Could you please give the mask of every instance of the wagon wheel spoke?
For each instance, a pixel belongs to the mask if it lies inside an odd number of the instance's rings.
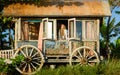
[[[32,50],[30,52],[29,56],[31,56],[33,52],[34,48],[32,48]]]
[[[25,56],[23,57],[27,57],[25,53],[21,50],[19,51]]]
[[[25,72],[27,67],[27,63],[25,63],[25,66],[23,68],[23,72]]]
[[[92,60],[87,61],[90,63],[97,62],[99,61],[96,59]]]
[[[96,52],[90,48],[86,46],[82,46],[84,47],[77,48],[77,49],[73,51],[72,55],[70,57],[70,65],[78,64],[83,65],[91,65],[99,63],[99,58]],[[74,54],[77,52],[79,54]],[[83,56],[82,57],[82,55],[83,55]]]
[[[27,57],[28,55],[28,47],[25,47],[26,55]]]
[[[37,51],[35,54],[30,57],[33,57],[35,56],[39,53]]]
[[[33,64],[32,62],[31,65],[34,69],[35,71],[37,69]]]
[[[80,57],[76,55],[73,56],[76,57],[78,59],[80,59]]]
[[[19,55],[23,55],[24,56],[24,60],[19,64],[16,66],[16,68],[21,74],[25,75],[29,75],[34,74],[42,68],[44,62],[44,58],[42,54],[39,49],[31,45],[23,45],[25,46],[21,46],[19,50],[17,50],[14,56],[15,57]]]
[[[77,51],[80,57],[83,57],[79,50]]]
[[[33,58],[32,60],[36,60],[40,59],[41,61],[41,57],[35,57],[37,58]]]
[[[90,56],[89,55],[88,60],[89,60],[93,58],[94,57],[96,56],[94,55]]]
[[[84,47],[83,52],[83,56],[86,57],[86,49]]]
[[[31,70],[32,66],[31,68],[30,64],[28,64],[28,72],[32,72],[32,68]]]
[[[16,66],[20,67],[18,68],[23,68],[24,66],[25,64],[26,66],[26,62],[24,60],[23,62]]]
[[[83,52],[84,59],[85,57],[86,59],[89,55],[90,50],[89,49],[85,49],[84,47]]]
[[[88,59],[92,58],[88,53],[85,57],[86,58],[90,58]]]
[[[96,59],[92,60],[90,60],[88,61],[88,65],[93,66],[97,64],[98,62],[98,60]]]
[[[40,64],[40,63],[33,61],[31,62],[39,66]]]

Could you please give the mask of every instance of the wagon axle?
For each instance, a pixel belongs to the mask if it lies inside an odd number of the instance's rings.
[[[33,60],[32,59],[30,56],[27,56],[25,59],[26,62],[29,63]]]
[[[83,58],[80,59],[81,66],[82,65],[86,65],[88,63],[88,59],[83,57]]]

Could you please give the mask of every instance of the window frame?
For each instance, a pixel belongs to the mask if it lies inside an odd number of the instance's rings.
[[[98,25],[94,23],[96,23],[96,20],[94,19],[93,20],[83,20],[83,28],[82,29],[84,30],[82,32],[83,32],[83,38],[82,39],[83,39],[83,41],[97,41],[98,36],[97,35],[98,35]],[[90,39],[86,37],[87,34],[86,34],[86,22],[88,21],[88,22],[93,22],[93,26],[95,26],[96,25],[95,35],[96,35],[94,39]],[[92,34],[92,30],[90,35]],[[91,26],[91,27],[93,27]],[[94,28],[95,28],[95,27]],[[92,28],[93,29],[93,28]]]
[[[75,38],[75,34],[76,32],[75,32],[76,29],[75,26],[76,26],[76,18],[70,18],[70,19],[68,19],[68,39],[77,39]],[[71,36],[70,31],[71,29],[70,29],[70,21],[73,21],[73,26],[74,28],[73,28],[74,30],[73,30],[73,37]],[[70,36],[71,36],[71,37]]]
[[[81,40],[82,42],[83,34],[83,21],[79,19],[73,18],[69,19],[68,20],[68,36],[69,40]],[[82,29],[81,27],[82,31],[81,29],[82,33],[81,31],[82,36],[81,34],[81,39],[77,37],[76,32],[77,28],[76,27],[76,23],[77,21],[81,21],[82,23]],[[70,27],[70,21],[73,21],[74,22],[73,25],[74,23],[73,27],[74,25],[73,35],[75,36],[71,37],[70,36],[70,30],[69,25]]]
[[[56,32],[56,19],[52,19],[44,18],[43,20],[42,18],[43,27],[43,39],[56,40],[57,39]],[[48,23],[51,22],[52,22],[52,30],[51,28],[52,32],[51,30],[52,34],[51,33],[52,37],[50,38],[49,38],[45,36],[44,37],[45,33],[44,35],[44,29],[45,25],[44,21],[46,21],[46,26],[48,26]],[[48,34],[48,33],[47,32],[47,34]]]
[[[30,31],[28,30],[28,40],[21,39],[23,38],[22,26],[24,25],[22,23],[25,22],[25,20],[32,20],[27,18],[27,19],[25,18],[25,19],[24,18],[21,18],[19,20],[17,28],[18,30],[17,31],[18,34],[17,34],[17,38],[18,36],[21,36],[19,37],[20,39],[17,39],[17,41],[38,41],[38,39],[32,40],[30,39],[30,35],[29,34]],[[39,23],[39,26],[40,26],[41,21],[36,23]],[[29,28],[29,23],[28,23],[28,28]],[[39,35],[39,32],[38,32],[38,35]],[[40,27],[38,28],[39,29]],[[40,20],[42,20],[40,19]],[[38,19],[39,20],[39,19]],[[26,21],[27,22],[27,21]],[[39,37],[39,36],[38,37]]]

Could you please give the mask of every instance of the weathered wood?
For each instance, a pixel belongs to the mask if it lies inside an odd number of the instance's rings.
[[[34,74],[41,69],[44,63],[44,58],[40,50],[34,46],[30,45],[24,45],[19,48],[18,49],[15,53],[13,57],[14,57],[14,58],[20,54],[25,58],[24,62],[22,62],[19,64],[20,65],[15,68],[22,74],[29,75]]]
[[[56,49],[57,50],[46,50],[45,54],[46,52],[46,55],[57,55],[62,54],[60,55],[69,54],[69,49],[63,49],[61,48],[60,50]]]
[[[97,41],[84,41],[84,46],[90,47],[91,49],[97,51]]]
[[[64,5],[66,4],[62,4],[62,6],[59,6],[59,2],[55,4],[51,5],[49,5],[49,2],[47,6],[39,6],[32,4],[26,4],[14,3],[10,5],[5,6],[3,11],[3,15],[8,16],[34,16],[38,17],[42,16],[46,17],[47,16],[69,16],[67,17],[72,16],[88,16],[86,17],[91,16],[110,16],[111,14],[109,4],[107,1],[108,0],[104,1],[106,0],[100,0],[102,1],[98,0],[89,1],[87,0],[88,1],[84,0],[79,0],[82,2],[75,4],[73,3],[75,2],[71,3]]]
[[[17,41],[17,44],[18,48],[24,45],[31,45],[37,47],[38,45],[38,41],[36,40],[27,41],[23,40],[19,40],[21,41]]]
[[[14,50],[0,50],[0,58],[3,58],[8,59],[12,58],[14,54]]]
[[[69,59],[49,59],[45,62],[50,63],[68,63],[69,61]]]
[[[100,34],[100,27],[99,23],[100,25],[100,21],[101,20],[97,19],[97,51],[100,55],[100,42],[99,41],[100,37],[99,32]]]
[[[18,21],[18,27],[17,25],[18,29],[18,40],[22,39],[21,38],[21,18],[19,18]]]
[[[75,50],[74,50],[70,56],[70,60],[69,61],[70,65],[76,65],[74,64],[83,65],[88,65],[92,66],[99,63],[100,61],[99,57],[95,50],[94,50],[87,46],[83,46],[81,47],[80,47]]]
[[[14,35],[15,39],[15,43],[14,46],[15,44],[15,49],[19,48],[17,46],[17,40],[18,36],[17,38],[18,34],[18,19],[15,19],[15,37]]]

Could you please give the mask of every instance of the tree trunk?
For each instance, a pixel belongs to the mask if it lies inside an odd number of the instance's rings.
[[[3,42],[1,37],[0,39],[0,44],[1,42],[0,49],[3,49]],[[2,36],[2,30],[0,33],[0,36]]]
[[[107,35],[106,40],[106,55],[109,60],[110,58],[110,54],[109,47],[110,37],[109,36],[110,32],[109,34],[110,27],[109,22],[110,24],[111,15],[109,18],[108,16],[107,26],[107,30],[106,37]]]
[[[9,46],[11,49],[11,31],[9,27]]]

